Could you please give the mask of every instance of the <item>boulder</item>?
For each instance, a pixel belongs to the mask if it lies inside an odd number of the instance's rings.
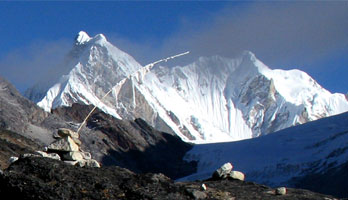
[[[63,159],[69,161],[79,161],[84,159],[84,158],[81,152],[77,151],[70,151],[72,152],[68,152],[64,154],[63,155]]]
[[[70,136],[68,136],[57,140],[49,145],[48,148],[49,150],[60,151],[68,151],[66,152],[75,151],[79,151],[79,147],[73,140]]]
[[[227,178],[228,174],[229,175],[233,168],[232,164],[228,162],[229,163],[226,163],[223,165],[213,173],[213,178],[217,178],[219,179],[223,178]]]
[[[73,138],[79,138],[79,134],[78,133],[66,128],[59,128],[57,133],[58,133],[59,136],[63,138],[67,136],[69,136]]]
[[[277,195],[284,195],[288,192],[287,191],[286,187],[278,187],[280,188],[276,188],[275,193]]]
[[[244,173],[243,173],[239,171],[231,171],[228,176],[230,178],[243,181],[245,180],[245,176]]]

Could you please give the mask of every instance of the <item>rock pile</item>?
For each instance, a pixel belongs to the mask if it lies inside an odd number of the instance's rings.
[[[242,172],[238,171],[231,170],[233,169],[233,168],[232,164],[228,162],[223,165],[213,173],[212,178],[213,179],[217,180],[226,179],[234,179],[243,181],[245,180],[245,176]]]
[[[64,128],[60,128],[54,136],[53,136],[56,140],[47,147],[45,147],[44,151],[36,151],[35,154],[25,154],[21,155],[22,158],[29,157],[45,157],[49,158],[63,161],[68,164],[82,167],[86,166],[87,167],[100,167],[100,164],[95,160],[91,158],[91,154],[89,152],[85,152],[80,149],[82,143],[79,139],[79,134],[71,130]],[[10,160],[11,163],[16,161],[19,158],[11,157]]]

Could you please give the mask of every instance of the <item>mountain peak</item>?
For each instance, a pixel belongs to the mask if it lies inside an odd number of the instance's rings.
[[[251,61],[255,62],[257,59],[255,55],[255,54],[250,51],[244,51],[243,54],[242,54],[245,59],[249,59]]]
[[[75,39],[75,43],[76,45],[80,45],[84,44],[90,40],[91,39],[87,33],[83,31],[80,31],[77,35]]]

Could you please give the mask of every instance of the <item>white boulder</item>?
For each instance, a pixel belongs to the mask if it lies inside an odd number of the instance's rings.
[[[243,181],[245,180],[245,176],[244,173],[243,173],[239,171],[231,171],[229,174],[229,176],[230,178],[239,180]]]
[[[231,172],[233,168],[232,164],[228,162],[229,163],[226,163],[223,165],[213,173],[213,178],[227,178],[228,174],[230,174],[230,172]]]

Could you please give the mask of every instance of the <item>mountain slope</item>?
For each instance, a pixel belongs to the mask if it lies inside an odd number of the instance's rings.
[[[323,88],[307,74],[298,70],[271,70],[259,60],[250,52],[245,52],[236,58],[230,59],[218,56],[208,57],[202,57],[193,63],[182,67],[174,67],[156,66],[150,72],[148,68],[142,68],[132,57],[113,46],[100,34],[92,38],[84,32],[80,32],[76,39],[75,45],[71,53],[75,57],[70,61],[72,69],[69,74],[63,76],[60,81],[50,88],[38,105],[48,111],[59,106],[70,106],[74,103],[92,104],[117,118],[133,120],[140,117],[159,130],[178,135],[184,140],[199,143],[238,140],[251,138],[270,133],[291,126],[348,111],[348,102],[343,94],[332,94]],[[112,88],[111,94],[101,102],[102,97]],[[32,91],[31,96],[38,96]]]
[[[184,143],[179,137],[165,133],[156,130],[141,119],[129,120],[119,120],[97,109],[87,122],[86,126],[81,129],[79,138],[82,142],[81,149],[91,153],[93,158],[97,160],[103,165],[116,165],[128,168],[134,171],[143,173],[150,172],[161,172],[172,178],[177,178],[189,175],[196,170],[196,163],[183,161],[183,157],[188,150],[192,148],[191,144]],[[76,131],[79,126],[88,113],[92,108],[92,106],[73,104],[72,107],[62,107],[52,110],[52,113],[48,113],[27,99],[20,95],[13,85],[0,77],[0,167],[2,169],[8,167],[10,156],[17,156],[21,153],[27,153],[39,150],[54,141],[53,136],[57,134],[58,128],[67,128]]]
[[[225,143],[207,144],[195,145],[193,149],[186,154],[185,158],[188,161],[198,161],[198,172],[184,179],[189,180],[204,179],[210,176],[213,171],[218,167],[227,162],[231,162],[234,166],[236,170],[243,171],[246,175],[247,180],[269,185],[274,186],[284,185],[293,187],[308,188],[318,192],[327,193],[347,197],[348,195],[346,188],[348,182],[342,177],[347,177],[345,170],[348,163],[348,113],[342,114],[318,120],[286,129],[264,136],[252,139],[234,142]]]

